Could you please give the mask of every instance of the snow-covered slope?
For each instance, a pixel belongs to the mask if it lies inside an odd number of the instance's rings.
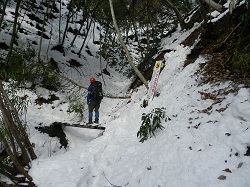
[[[250,185],[249,174],[250,161],[249,157],[245,156],[250,140],[250,127],[249,89],[240,87],[238,92],[223,94],[231,88],[230,83],[223,83],[219,85],[199,84],[199,76],[194,74],[199,64],[205,61],[203,57],[198,58],[195,63],[189,65],[183,69],[183,65],[186,55],[190,53],[190,49],[179,44],[191,31],[187,32],[177,32],[170,38],[164,40],[162,45],[174,50],[165,55],[166,64],[160,75],[157,90],[160,94],[145,108],[141,107],[142,100],[146,94],[146,90],[143,86],[134,92],[130,101],[105,98],[101,106],[101,123],[107,128],[101,137],[96,138],[99,134],[94,130],[83,130],[66,127],[65,132],[69,140],[69,149],[48,155],[49,148],[44,146],[42,153],[40,147],[35,148],[37,152],[40,148],[40,157],[32,163],[32,167],[29,173],[34,178],[34,182],[40,187],[61,187],[76,186],[81,187],[120,186],[140,187],[167,186],[175,187],[184,186],[192,187],[209,186],[219,186],[246,187]],[[150,113],[153,108],[166,107],[166,113],[171,120],[163,123],[164,129],[157,132],[155,136],[141,144],[136,136],[140,126],[142,113]],[[40,144],[48,139],[34,139],[35,135],[31,135],[32,141]],[[44,111],[49,115],[49,106],[44,107]],[[55,119],[51,116],[44,114],[44,118]],[[215,95],[217,99],[212,99],[206,95]],[[68,120],[66,116],[60,116],[61,120]],[[29,111],[30,120],[35,120]]]

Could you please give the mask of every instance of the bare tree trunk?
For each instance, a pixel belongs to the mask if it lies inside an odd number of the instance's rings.
[[[182,30],[186,29],[186,25],[182,16],[180,12],[179,11],[172,2],[171,0],[165,0],[165,1],[167,4],[168,5],[172,8],[175,13],[177,17],[178,21],[180,24]]]
[[[235,5],[236,7],[235,2],[234,0],[230,0],[229,7],[229,12],[231,16],[233,12],[233,10],[236,8]]]
[[[2,82],[0,82],[0,127],[1,125],[0,132],[0,139],[8,156],[9,156],[14,165],[13,168],[8,166],[1,168],[0,172],[12,180],[19,182],[20,178],[13,178],[8,175],[14,172],[18,172],[24,176],[24,177],[30,181],[32,181],[32,177],[28,173],[25,168],[29,164],[31,160],[37,158],[32,147],[25,129],[22,124],[19,118],[17,110],[14,107],[3,88]]]
[[[60,0],[60,4],[59,17],[59,45],[61,42],[61,32],[60,34],[61,30],[61,15],[62,5],[62,1]]]
[[[8,155],[13,162],[13,163],[21,174],[25,176],[29,181],[32,181],[32,178],[27,172],[17,159],[16,157],[8,146],[7,140],[5,138],[3,133],[1,131],[0,133],[0,137],[1,141],[3,144],[7,153],[8,153]]]
[[[141,73],[138,69],[134,64],[131,57],[129,52],[123,40],[117,24],[115,16],[114,11],[112,0],[109,0],[110,7],[113,21],[114,25],[116,31],[120,42],[123,48],[124,49],[127,56],[128,61],[131,66],[135,72],[136,74],[148,90],[148,83]]]
[[[15,13],[15,17],[13,27],[12,36],[9,49],[6,59],[5,64],[8,65],[9,65],[9,61],[12,53],[14,43],[17,31],[16,29],[17,25],[17,21],[19,16],[19,10],[21,3],[22,0],[18,0],[16,3]]]
[[[4,103],[5,102],[2,102],[6,100],[3,92],[1,91],[2,93],[0,97],[0,109],[2,113],[3,121],[3,126],[5,130],[4,133],[8,133],[6,134],[11,140],[11,146],[8,146],[12,148],[13,155],[17,155],[17,152],[15,146],[16,146],[15,144],[17,144],[21,150],[22,154],[22,162],[27,166],[30,161],[30,159],[27,152],[25,148],[25,144],[23,144],[23,133],[20,131],[18,131],[17,126],[16,127],[14,120],[13,122],[13,117],[10,110],[8,102]],[[12,141],[14,141],[14,138],[12,137],[15,137],[15,143]],[[14,143],[14,145],[12,144]],[[17,160],[19,160],[18,158]]]
[[[203,18],[203,26],[206,27],[208,21],[207,16],[207,12],[205,8],[203,3],[205,2],[203,0],[199,0],[201,13]]]
[[[21,181],[23,180],[23,176],[22,178],[16,176],[19,174],[19,173],[16,168],[4,165],[0,160],[0,174],[1,174],[8,177],[13,183],[16,183],[17,181]],[[2,187],[1,184],[0,182],[0,186]]]
[[[80,33],[80,31],[81,31],[83,26],[85,22],[85,20],[82,20],[80,27],[74,37],[71,43],[70,42],[70,46],[74,46],[73,45],[75,41],[75,40]]]
[[[83,18],[81,22],[80,27],[74,37],[71,43],[70,42],[70,46],[74,46],[73,45],[77,37],[80,33],[83,27],[85,22],[87,19],[87,17],[88,13],[86,13],[82,15],[82,19]],[[84,2],[82,6],[82,7],[86,9],[85,11],[87,12],[87,6],[85,2]]]
[[[43,22],[41,34],[40,39],[38,53],[38,62],[41,62],[41,53],[42,43],[44,31],[46,29],[44,29],[46,21],[46,17],[48,14],[48,13],[50,2],[48,4],[48,0],[46,0],[47,8],[43,18]]]
[[[91,23],[87,22],[87,32],[83,42],[80,49],[78,53],[77,53],[80,58],[80,56],[81,52],[84,46],[87,39],[88,34],[91,28],[92,22],[93,22],[93,18],[91,18],[90,22]]]
[[[72,1],[74,0],[70,0],[69,6],[67,7],[69,7],[69,11],[67,15],[67,20],[64,32],[61,44],[63,46],[66,36],[66,34],[67,32],[70,19],[73,15],[72,10],[73,10],[72,5]]]
[[[87,21],[85,20],[89,18],[86,17],[84,21],[82,20],[80,27],[77,32],[72,41],[70,45],[73,46],[74,43],[76,38],[79,34],[82,29],[83,26],[85,21]],[[93,17],[93,16],[96,11],[98,7],[103,1],[104,0],[99,0],[93,9],[92,12],[86,14],[90,14],[90,16],[89,16],[92,21]],[[87,7],[86,8],[87,10]],[[85,44],[85,41],[84,42]]]
[[[223,6],[217,3],[212,0],[202,0],[204,1],[211,7],[216,10],[220,12],[222,11],[223,7]]]
[[[9,119],[7,120],[12,120],[13,122],[14,123],[10,125],[16,124],[15,125],[15,129],[19,132],[15,133],[17,134],[13,133],[12,132],[13,136],[15,135],[22,140],[19,142],[23,142],[26,148],[28,148],[29,154],[30,155],[32,160],[37,158],[32,147],[32,145],[29,140],[27,135],[26,130],[23,125],[19,118],[17,110],[14,107],[12,103],[9,99],[7,94],[6,93],[3,89],[2,83],[0,81],[0,89],[1,97],[4,98],[6,105],[7,110],[8,108],[7,114],[9,115]]]
[[[0,18],[0,30],[1,32],[1,28],[3,20],[5,13],[5,9],[6,11],[7,4],[9,0],[5,0],[3,4],[3,8],[1,14],[2,14]]]

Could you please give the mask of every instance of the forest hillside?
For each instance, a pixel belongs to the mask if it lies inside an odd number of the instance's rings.
[[[223,1],[223,7],[218,11],[208,6],[206,2],[200,1],[193,4],[183,20],[177,18],[177,10],[182,11],[177,0],[174,5],[170,1],[166,1],[166,5],[160,16],[167,15],[169,19],[160,19],[158,23],[150,22],[156,29],[149,28],[147,23],[142,22],[135,35],[131,30],[127,31],[121,4],[114,4],[116,11],[120,13],[117,18],[122,31],[125,43],[136,66],[148,82],[149,91],[128,64],[127,56],[120,45],[109,14],[102,14],[107,5],[99,1],[92,1],[78,5],[78,1],[17,1],[5,1],[1,5],[1,10],[5,10],[1,20],[0,42],[1,66],[0,103],[0,139],[0,185],[9,186],[66,187],[72,186],[81,187],[114,187],[121,186],[128,187],[179,186],[196,187],[205,186],[209,187],[216,186],[248,187],[250,183],[249,177],[250,135],[250,94],[249,85],[250,75],[249,54],[250,48],[249,1],[238,1],[230,14],[231,1]],[[86,102],[87,89],[90,77],[94,77],[103,83],[104,96],[100,109],[100,123],[98,128],[82,128],[88,120],[88,106]],[[156,60],[162,63],[154,95],[149,101],[148,95],[154,74]],[[143,12],[146,6],[139,6],[135,1],[131,1],[134,8]],[[163,7],[158,1],[150,1],[156,8]],[[17,33],[13,32],[15,17],[17,22]],[[79,8],[90,16],[86,20]],[[169,6],[173,12],[166,14]],[[142,19],[139,13],[135,18]],[[17,9],[19,2],[21,8]],[[204,16],[205,11],[210,12]]]

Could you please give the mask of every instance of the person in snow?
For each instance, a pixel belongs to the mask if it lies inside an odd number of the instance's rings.
[[[87,101],[89,114],[88,117],[88,123],[86,124],[93,124],[92,117],[93,119],[93,111],[95,111],[95,118],[94,123],[99,123],[99,110],[102,99],[103,99],[102,86],[101,82],[94,80],[96,79],[92,77],[91,79],[90,77],[90,84],[88,88]]]

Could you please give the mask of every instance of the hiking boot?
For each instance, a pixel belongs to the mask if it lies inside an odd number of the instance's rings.
[[[99,120],[95,120],[94,123],[99,124]]]

